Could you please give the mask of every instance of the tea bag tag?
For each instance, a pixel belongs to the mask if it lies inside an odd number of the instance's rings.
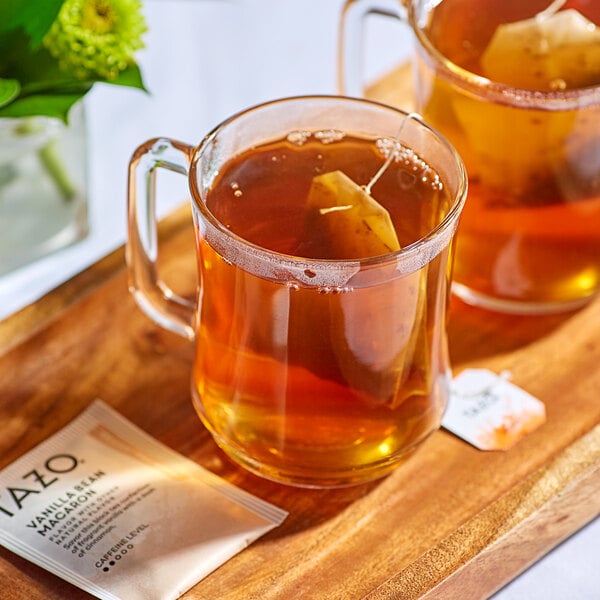
[[[400,246],[389,212],[363,189],[344,173],[338,170],[318,176],[313,179],[308,198],[308,207],[313,216],[311,226],[321,229],[332,251],[338,256],[346,258],[360,258],[385,254],[399,250]]]
[[[548,90],[556,90],[581,87],[596,84],[600,81],[600,28],[575,9],[557,11],[564,4],[564,0],[556,2],[533,18],[499,25],[481,59],[483,75],[495,81],[527,89]]]
[[[507,450],[516,444],[520,439],[540,426],[546,419],[544,403],[510,382],[507,374],[498,375],[486,369],[467,369],[453,380],[448,407],[442,422],[442,426],[464,440],[481,450]]]

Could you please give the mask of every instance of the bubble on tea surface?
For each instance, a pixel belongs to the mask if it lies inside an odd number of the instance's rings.
[[[295,131],[289,133],[286,138],[288,142],[296,146],[301,146],[305,144],[312,134],[310,131],[303,131],[299,130]]]
[[[550,83],[550,89],[553,91],[561,91],[566,90],[568,86],[564,79],[560,78],[555,78],[557,79],[553,79]]]
[[[312,170],[313,174],[316,175],[322,174],[325,170],[324,163],[324,159],[323,155],[319,153],[315,157],[314,164]]]
[[[381,138],[376,141],[376,147],[385,159],[388,160],[392,157],[394,162],[401,164],[407,169],[399,172],[398,177],[399,183],[404,190],[414,185],[419,180],[424,184],[429,186],[433,189],[439,191],[443,190],[443,184],[437,172],[430,165],[411,149],[401,144],[397,139],[387,138]]]
[[[342,131],[334,129],[318,130],[314,134],[315,139],[319,140],[322,144],[329,144],[343,140],[345,138],[346,134]]]
[[[415,187],[417,183],[417,178],[414,174],[404,170],[397,171],[397,182],[401,189],[407,190]]]
[[[230,186],[233,192],[234,197],[238,198],[242,196],[243,194],[242,190],[240,188],[239,184],[236,182],[231,182]]]

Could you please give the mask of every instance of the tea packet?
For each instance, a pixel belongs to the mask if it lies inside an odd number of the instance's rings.
[[[571,9],[555,12],[549,8],[530,19],[499,25],[481,59],[483,74],[490,79],[517,87],[538,90],[557,90],[577,88],[600,83],[600,28],[575,9]]]
[[[71,423],[0,472],[0,543],[8,549],[99,598],[109,600],[174,600],[224,562],[284,520],[286,512],[230,484],[165,446],[129,422],[101,401],[96,401]]]

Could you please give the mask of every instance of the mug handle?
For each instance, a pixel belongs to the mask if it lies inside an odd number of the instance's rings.
[[[358,97],[364,97],[363,71],[362,67],[364,54],[363,42],[364,36],[364,26],[366,17],[373,14],[395,18],[406,22],[406,0],[346,0],[340,16],[340,24],[338,40],[338,92],[342,95]]]
[[[194,148],[181,142],[165,138],[157,138],[148,141],[138,147],[133,154],[129,164],[128,191],[128,234],[126,244],[126,260],[128,267],[129,289],[140,309],[160,326],[190,340],[195,338],[195,303],[177,295],[160,279],[157,267],[158,250],[156,212],[156,169],[162,168],[187,176]]]

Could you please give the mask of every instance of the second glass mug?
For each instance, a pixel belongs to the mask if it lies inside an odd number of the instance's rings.
[[[587,303],[600,289],[600,70],[593,58],[580,61],[591,71],[569,69],[568,76],[584,78],[567,84],[557,77],[555,90],[538,89],[527,81],[527,67],[505,58],[493,66],[497,73],[511,77],[512,86],[499,80],[500,75],[484,77],[480,45],[488,43],[499,14],[507,23],[531,18],[551,5],[550,0],[514,1],[490,0],[486,3],[470,0],[351,0],[346,2],[340,35],[340,84],[344,93],[362,96],[360,34],[366,16],[374,12],[398,18],[409,25],[415,40],[414,67],[414,97],[417,111],[453,144],[465,162],[469,179],[469,197],[458,232],[452,289],[466,302],[503,312],[522,314],[548,313],[574,309]],[[579,8],[595,23],[600,37],[600,5],[572,0],[565,6],[552,8]],[[490,57],[484,65],[491,70]]]
[[[153,139],[140,146],[130,162],[128,259],[132,292],[142,310],[159,324],[196,344],[191,386],[195,410],[220,447],[235,461],[258,475],[287,484],[311,487],[344,486],[386,476],[439,426],[449,392],[450,373],[446,335],[446,321],[452,242],[466,194],[466,176],[462,162],[451,145],[420,120],[413,120],[400,110],[363,100],[324,96],[281,99],[251,108],[222,123],[196,147],[168,139]],[[320,171],[342,167],[350,173],[365,164],[346,148],[346,136],[358,136],[365,141],[401,144],[409,170],[388,178],[406,230],[416,226],[412,239],[399,251],[369,258],[342,260],[304,258],[265,248],[234,233],[217,206],[207,207],[207,198],[219,191],[233,202],[249,201],[253,183],[244,181],[257,149],[266,148],[268,157],[258,185],[278,185],[275,174],[306,148],[316,160],[302,176],[308,182]],[[165,168],[188,176],[197,244],[198,292],[196,303],[180,299],[159,280],[156,263],[155,178],[157,168]],[[285,179],[282,189],[265,192],[265,202],[291,202],[293,181]],[[272,223],[270,234],[289,229],[293,233],[302,229],[301,213],[294,212],[290,222]],[[241,219],[257,226],[273,217],[272,211],[258,210]],[[243,165],[238,179],[226,180],[233,163]],[[399,206],[404,195],[415,203],[410,211]],[[291,169],[292,177],[301,176],[299,165]]]

